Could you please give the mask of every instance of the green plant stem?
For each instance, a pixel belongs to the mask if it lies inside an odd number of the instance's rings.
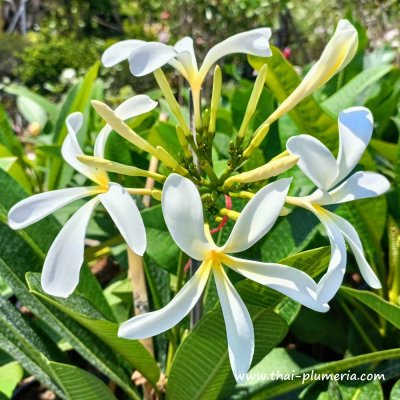
[[[346,293],[345,291],[341,291],[341,295],[344,295],[347,301],[359,311],[368,321],[377,331],[381,336],[383,336],[383,332],[381,327],[378,324],[365,309],[360,303],[347,294]]]
[[[179,255],[179,257],[177,269],[177,280],[175,293],[177,293],[179,292],[183,285],[184,271],[184,267],[187,261],[187,258],[183,252],[181,251]]]
[[[376,347],[365,333],[363,329],[359,323],[345,303],[344,300],[340,300],[340,303],[343,309],[348,316],[350,320],[368,348],[373,352],[377,352],[378,350]]]

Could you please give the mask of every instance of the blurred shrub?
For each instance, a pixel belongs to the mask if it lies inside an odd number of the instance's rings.
[[[16,67],[20,64],[21,55],[27,44],[27,40],[23,37],[19,35],[9,35],[5,34],[0,36],[0,77],[2,78],[6,77],[13,78],[15,77],[15,73]]]
[[[29,86],[36,85],[39,89],[46,83],[57,83],[62,72],[65,68],[72,68],[76,70],[84,70],[97,61],[101,53],[101,44],[92,39],[77,39],[72,37],[38,36],[34,35],[31,39],[31,44],[25,48],[21,56],[21,62],[18,68],[18,76],[23,83]]]

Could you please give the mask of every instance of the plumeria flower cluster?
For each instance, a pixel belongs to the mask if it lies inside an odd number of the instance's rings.
[[[349,244],[365,280],[373,288],[380,287],[379,280],[365,258],[361,242],[354,228],[344,219],[324,207],[382,194],[389,189],[389,182],[376,172],[356,172],[351,175],[367,146],[372,134],[373,122],[371,113],[361,106],[344,110],[339,116],[339,152],[337,160],[324,144],[309,135],[294,136],[287,141],[287,150],[265,164],[246,172],[241,171],[242,166],[264,139],[273,123],[324,84],[351,61],[357,49],[358,41],[356,29],[347,21],[342,20],[320,57],[298,86],[254,132],[250,132],[249,126],[268,75],[266,64],[259,72],[242,123],[229,150],[230,156],[225,171],[218,175],[213,168],[212,148],[216,127],[216,118],[221,96],[222,75],[219,66],[215,67],[210,108],[203,111],[200,96],[203,81],[213,65],[223,56],[236,53],[265,57],[272,55],[269,43],[271,32],[269,28],[261,28],[238,34],[212,47],[199,68],[195,55],[192,38],[185,37],[172,46],[161,43],[127,39],[112,46],[103,54],[102,63],[108,68],[128,59],[132,75],[139,76],[153,73],[176,121],[176,134],[182,149],[177,159],[161,146],[154,146],[131,129],[126,120],[153,110],[157,103],[142,94],[129,99],[114,110],[97,100],[91,104],[106,123],[97,137],[93,156],[84,155],[78,143],[77,133],[82,123],[82,115],[76,112],[67,118],[68,134],[62,147],[63,158],[79,172],[94,182],[95,186],[65,189],[35,195],[15,205],[9,212],[9,225],[15,229],[24,228],[73,201],[90,196],[95,196],[77,211],[63,227],[50,249],[45,261],[42,277],[42,288],[49,294],[65,297],[72,293],[79,281],[79,272],[84,256],[84,238],[89,219],[95,207],[101,202],[117,226],[131,251],[142,256],[146,248],[146,232],[139,210],[131,195],[145,195],[160,200],[165,221],[170,234],[180,249],[201,264],[169,304],[161,309],[134,317],[122,324],[118,336],[130,339],[142,339],[164,332],[180,322],[199,301],[210,277],[214,277],[226,327],[231,368],[236,377],[246,373],[250,367],[254,350],[254,333],[251,317],[228,276],[224,266],[248,279],[278,291],[312,310],[325,312],[343,280],[347,261],[345,241]],[[303,271],[285,265],[238,258],[232,255],[247,250],[270,231],[279,216],[288,212],[284,203],[305,208],[315,214],[325,228],[331,244],[331,258],[325,274],[316,282]],[[164,165],[164,174],[118,163],[105,159],[104,147],[112,130]],[[168,64],[184,76],[191,88],[195,128],[187,121],[161,68]],[[291,179],[274,179],[296,165],[318,188],[305,198],[288,196]],[[159,189],[125,188],[110,181],[107,171],[121,174],[152,178],[158,183]],[[227,217],[236,221],[224,245],[214,242],[210,228],[212,217],[223,226]],[[241,212],[218,207],[217,196],[236,197],[248,201]],[[217,207],[219,215],[210,215]]]
[[[346,266],[346,241],[352,250],[363,277],[370,286],[377,289],[381,287],[379,280],[365,258],[361,241],[357,233],[351,224],[343,218],[327,210],[323,206],[338,204],[355,200],[378,196],[389,190],[390,184],[386,178],[378,173],[360,171],[350,174],[359,161],[371,138],[373,129],[373,117],[369,110],[363,107],[352,107],[341,112],[339,116],[339,151],[337,160],[325,145],[310,135],[300,135],[290,138],[287,143],[287,148],[290,153],[299,157],[298,165],[305,175],[319,188],[309,196],[296,198],[287,198],[288,202],[305,208],[314,213],[326,229],[332,248],[331,258],[328,271],[319,283],[318,297],[321,301],[328,302],[333,298],[342,283]]]

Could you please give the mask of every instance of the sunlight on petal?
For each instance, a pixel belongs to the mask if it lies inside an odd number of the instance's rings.
[[[318,283],[318,300],[322,303],[327,303],[335,296],[343,281],[346,269],[347,257],[346,247],[342,233],[332,218],[332,214],[328,211],[324,210],[319,207],[315,207],[314,211],[313,211],[323,225],[329,238],[331,246],[331,254],[329,266],[327,271]]]
[[[123,187],[115,183],[110,183],[108,192],[98,195],[101,202],[108,212],[113,220],[124,239],[133,252],[141,256],[145,253],[147,243],[145,227],[140,213],[135,202]]]
[[[176,57],[177,53],[174,48],[165,44],[157,42],[148,42],[135,49],[130,53],[129,58],[130,71],[135,76],[144,76],[167,64],[170,60]]]
[[[320,189],[328,190],[336,180],[339,172],[336,160],[330,151],[325,145],[315,138],[309,135],[298,135],[289,138],[286,145],[290,154],[300,157],[297,165],[310,180]]]
[[[361,274],[368,285],[375,289],[378,289],[382,287],[380,282],[378,278],[373,270],[367,261],[365,257],[363,247],[360,239],[356,231],[352,225],[347,221],[345,219],[334,214],[330,216],[337,225],[342,232],[352,251],[356,260],[358,266],[360,270]]]
[[[247,373],[250,367],[254,352],[254,331],[252,321],[248,311],[244,303],[228,278],[223,268],[219,265],[215,265],[213,270],[218,294],[222,309],[225,324],[228,343],[228,349],[230,362],[232,371],[239,384],[244,382],[238,380],[238,376]]]
[[[177,324],[188,314],[198,301],[207,283],[211,268],[210,262],[202,264],[195,274],[184,286],[174,298],[162,309],[137,316],[130,319],[121,325],[118,332],[118,336],[129,339],[142,339],[156,335],[168,330]]]
[[[272,227],[276,221],[283,206],[290,186],[291,179],[282,179],[267,185],[263,188],[249,201],[240,214],[239,218],[236,222],[232,231],[223,249],[224,252],[231,253],[240,252],[249,248],[266,234]]]
[[[240,53],[245,54],[263,57],[269,57],[271,53],[269,42],[271,35],[271,28],[258,28],[252,30],[236,34],[217,44],[208,51],[199,72],[199,84],[203,81],[207,73],[216,61],[227,55]]]
[[[145,41],[139,40],[125,40],[114,44],[107,48],[104,52],[101,59],[104,66],[107,67],[112,67],[123,61],[128,59],[131,52],[136,48],[146,43]]]
[[[256,261],[240,259],[232,256],[224,256],[222,262],[229,267],[249,279],[278,291],[305,306],[319,312],[325,312],[329,310],[329,306],[324,302],[320,302],[317,298],[317,285],[315,281],[304,272],[295,268],[281,264],[273,263],[265,263]]]
[[[204,229],[204,222],[202,202],[197,188],[191,181],[176,174],[170,174],[163,187],[162,200],[162,207],[164,218],[170,233],[177,245],[187,254],[191,257],[197,260],[204,260],[207,253],[212,247],[205,236]]]
[[[63,227],[52,244],[45,259],[43,270],[41,277],[41,284],[45,292],[51,295],[61,297],[68,297],[75,289],[78,284],[80,271],[84,258],[84,253],[86,229],[92,214],[99,201],[97,197],[88,202],[76,211]]]
[[[339,151],[338,155],[339,175],[337,178],[336,182],[339,182],[349,174],[357,164],[365,150],[371,138],[373,129],[373,118],[371,113],[366,107],[352,107],[341,112],[338,119],[339,123]]]
[[[83,114],[79,112],[76,112],[69,115],[66,120],[68,134],[64,140],[61,150],[64,160],[76,170],[91,180],[101,185],[106,185],[108,182],[108,177],[105,171],[100,171],[89,167],[77,160],[77,156],[84,154],[77,140],[77,134],[83,123]]]
[[[337,204],[354,200],[375,197],[387,192],[390,188],[390,183],[383,175],[373,172],[358,171],[349,177],[349,178],[336,188],[330,192],[330,198],[324,200],[319,203],[324,205],[333,204]]]
[[[12,207],[9,212],[8,217],[9,226],[13,229],[22,229],[42,219],[68,204],[76,200],[103,192],[102,187],[78,187],[76,188],[69,188],[46,192],[40,193],[29,197],[19,202]]]

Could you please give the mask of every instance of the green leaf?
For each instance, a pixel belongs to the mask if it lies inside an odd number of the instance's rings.
[[[56,379],[69,400],[116,400],[116,397],[111,392],[107,385],[94,375],[77,367],[71,365],[53,362],[48,362],[54,373]]]
[[[4,109],[0,104],[0,143],[6,147],[12,154],[18,157],[22,157],[23,153],[23,149],[21,144],[13,130],[10,122]]]
[[[16,96],[22,96],[34,102],[42,108],[50,117],[51,121],[54,121],[55,118],[57,118],[59,110],[58,111],[58,106],[53,103],[46,98],[32,91],[25,86],[15,85],[11,85],[7,87],[6,86],[5,91]]]
[[[0,392],[10,398],[14,390],[18,383],[22,380],[24,371],[20,364],[20,363],[16,362],[11,362],[0,367]]]
[[[124,363],[117,356],[113,350],[91,332],[65,314],[53,307],[42,302],[30,293],[25,283],[25,274],[28,266],[31,271],[40,271],[42,264],[42,260],[23,239],[4,224],[0,224],[0,235],[2,239],[0,243],[0,275],[12,289],[22,304],[26,306],[39,318],[60,336],[66,339],[78,353],[96,368],[110,378],[126,392],[132,398],[136,398],[136,393],[131,383],[127,372],[128,366],[124,367]]]
[[[181,150],[181,146],[180,146],[176,131],[175,126],[169,123],[159,121],[157,124],[152,127],[149,134],[147,138],[148,142],[154,146],[161,146],[170,153],[173,157],[177,157],[178,154]]]
[[[400,380],[398,380],[392,388],[391,392],[390,393],[390,400],[398,400],[400,397]]]
[[[374,293],[367,291],[363,291],[346,287],[342,287],[341,290],[344,294],[352,297],[359,301],[380,315],[397,328],[400,329],[400,307],[396,305],[392,304],[385,300],[380,297]]]
[[[331,149],[337,147],[337,122],[330,115],[325,112],[311,95],[297,105],[289,114],[301,131],[308,134],[312,135],[325,143]],[[266,80],[266,84],[275,98],[280,103],[287,98],[300,83],[301,80],[294,68],[283,56],[277,47],[271,46],[272,52],[272,56],[267,58],[248,56],[248,60],[253,67],[258,71],[264,64],[268,64],[268,72]]]
[[[338,213],[354,226],[363,244],[364,250],[371,262],[372,266],[378,265],[383,270],[385,267],[385,263],[382,257],[382,252],[380,242],[384,232],[385,228],[387,213],[387,202],[385,196],[361,200],[350,203],[343,203],[338,210]],[[385,276],[379,276],[382,283],[385,279]]]
[[[159,205],[143,210],[141,214],[146,227],[147,239],[148,243],[146,253],[157,265],[173,273],[176,271],[178,256],[180,251],[170,235],[164,221],[161,206]]]
[[[299,208],[297,208],[286,217],[279,220],[272,229],[260,243],[261,260],[267,262],[276,262],[284,258],[303,250],[311,240],[317,230],[318,220],[310,212]]]
[[[19,182],[20,185],[29,193],[31,193],[31,184],[30,179],[25,172],[24,168],[21,165],[17,156],[13,156],[11,151],[6,147],[0,143],[0,169],[5,171],[14,179]]]
[[[38,378],[42,383],[46,385],[52,390],[63,397],[58,386],[53,383],[53,377],[52,372],[47,363],[47,358],[52,354],[48,347],[40,338],[10,302],[0,297],[0,342],[1,348],[21,363],[27,371]]]
[[[371,85],[383,77],[393,69],[393,65],[382,65],[370,68],[363,71],[356,76],[339,90],[322,103],[322,106],[331,113],[336,115],[341,111],[348,107],[356,105],[358,96]]]
[[[15,235],[20,236],[33,250],[37,257],[43,260],[55,237],[60,230],[60,226],[54,218],[50,216],[42,220],[23,230],[15,231]],[[84,266],[81,272],[81,280],[76,290],[84,295],[101,314],[108,318],[112,318],[112,312],[104,296],[101,288],[97,280],[88,269]],[[7,222],[7,218],[8,210],[16,203],[26,198],[26,194],[16,181],[4,172],[0,170],[0,186],[7,196],[0,196],[0,221]],[[7,244],[4,239],[2,244],[7,250],[2,254],[10,254],[11,244]],[[24,279],[24,275],[27,271],[25,270],[21,278]],[[39,271],[40,267],[36,270]]]
[[[59,228],[53,217],[49,217],[26,229],[15,232],[5,225],[0,223],[0,275],[11,288],[20,301],[57,333],[68,341],[78,353],[122,388],[132,399],[137,396],[127,372],[128,364],[124,370],[123,364],[113,350],[91,332],[65,314],[55,308],[43,303],[30,293],[25,282],[25,275],[26,271],[40,272],[45,254]],[[87,268],[82,268],[82,279],[76,290],[102,315],[112,317],[112,312],[107,304],[99,284]],[[0,170],[0,184],[8,195],[0,197],[0,220],[5,221],[7,217],[7,212],[11,205],[26,196],[16,182]]]
[[[229,362],[225,326],[220,306],[218,308],[205,315],[195,328],[186,338],[179,348],[174,359],[168,381],[167,399],[174,399],[185,400],[229,398],[223,394],[230,391],[235,385]],[[249,307],[249,311],[252,317],[255,333],[255,351],[253,362],[258,362],[264,355],[268,353],[283,339],[287,331],[287,324],[283,319],[271,311],[253,307]]]
[[[17,157],[0,157],[0,168],[9,173],[12,167],[18,159]]]
[[[277,375],[277,373],[289,376],[297,371],[315,364],[315,360],[308,356],[299,352],[279,347],[275,348],[250,370],[249,373],[257,377],[257,374],[261,374],[258,376],[269,376],[273,374]],[[244,385],[246,387],[258,385],[260,381],[256,379],[252,380],[249,379]],[[237,389],[242,391],[242,386]]]
[[[384,400],[382,388],[380,382],[377,380],[373,381],[349,381],[339,382],[338,386],[340,393],[341,399],[346,400]]]
[[[398,146],[395,144],[388,142],[383,141],[376,139],[372,139],[369,144],[370,147],[380,155],[384,157],[389,161],[396,164],[397,158]]]
[[[142,373],[151,383],[155,384],[159,379],[160,371],[154,359],[142,344],[138,341],[124,339],[118,337],[118,325],[107,320],[95,318],[91,309],[91,305],[83,298],[73,293],[68,299],[62,299],[50,296],[44,293],[40,285],[40,274],[27,273],[26,279],[31,292],[53,305],[82,325],[98,337],[112,349],[118,353],[118,356],[126,360],[132,368],[136,369]]]
[[[27,97],[23,96],[17,96],[17,106],[19,111],[28,123],[32,123],[37,122],[40,126],[42,130],[47,122],[47,116],[46,112],[38,103],[31,99]]]
[[[377,352],[365,354],[353,357],[349,357],[342,360],[316,365],[303,369],[296,374],[302,377],[306,374],[307,379],[303,382],[301,378],[299,379],[280,381],[270,381],[264,382],[253,389],[249,389],[240,396],[235,396],[235,399],[242,399],[261,400],[270,399],[293,391],[297,389],[304,388],[305,385],[312,383],[311,376],[313,370],[314,375],[328,373],[334,374],[336,373],[345,372],[359,366],[378,362],[390,359],[398,359],[400,356],[400,348],[385,350]]]
[[[65,122],[65,118],[71,113],[79,111],[80,112],[84,112],[90,105],[89,101],[91,97],[92,90],[94,86],[98,73],[99,66],[99,62],[96,62],[89,70],[86,74],[82,82],[77,89],[70,92],[71,98],[69,95],[65,104],[67,106],[62,108],[59,119],[57,121],[53,137],[53,144],[61,145],[64,140],[67,133]],[[51,159],[47,185],[49,190],[59,187],[59,182],[62,168],[64,164],[62,160],[56,159]]]

